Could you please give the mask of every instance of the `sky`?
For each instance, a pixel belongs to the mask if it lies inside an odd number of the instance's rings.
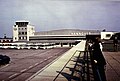
[[[8,37],[12,37],[12,30],[13,26],[15,23],[15,21],[21,20],[25,20],[30,21],[31,24],[35,26],[35,30],[38,32],[41,31],[45,31],[63,29],[72,29],[91,30],[101,30],[105,29],[108,31],[120,31],[120,1],[89,1],[69,0],[0,0],[0,37],[3,37],[6,33]]]

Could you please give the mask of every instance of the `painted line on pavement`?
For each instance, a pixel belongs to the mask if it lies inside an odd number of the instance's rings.
[[[49,60],[51,57],[48,57]]]
[[[30,67],[29,65],[29,69],[33,67],[32,64]]]
[[[40,61],[41,64],[43,61]]]
[[[48,59],[43,59],[46,61]]]
[[[36,63],[35,66],[39,64],[40,63]]]
[[[27,70],[28,69],[24,69],[20,71],[21,73]]]
[[[19,74],[17,73],[14,74],[10,76],[9,75],[9,79],[16,76],[17,75]]]

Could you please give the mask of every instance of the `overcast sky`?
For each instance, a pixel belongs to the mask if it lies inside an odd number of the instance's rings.
[[[66,29],[85,29],[89,30],[94,29],[101,30],[105,29],[109,31],[120,31],[120,1],[91,1],[67,0],[45,0],[0,0],[0,37],[3,37],[4,34],[7,34],[7,36],[12,37],[12,28],[14,24],[15,21],[20,20],[27,20],[31,22],[31,24],[35,26],[36,31],[45,31],[49,30]]]

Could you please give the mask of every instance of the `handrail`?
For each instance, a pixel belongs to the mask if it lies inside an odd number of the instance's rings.
[[[88,50],[87,48],[87,44],[86,46],[86,50],[84,51],[82,52],[84,52],[84,56],[83,60],[85,61],[83,69],[83,76],[84,74],[83,79],[82,81],[103,81],[103,77],[100,71],[102,70],[98,69],[101,67],[96,64],[95,63],[93,57],[93,51],[92,50]],[[90,71],[92,69],[93,79],[95,80],[91,80],[91,76]],[[92,68],[90,68],[90,64],[91,66]]]
[[[94,62],[92,50],[89,51],[91,63],[93,72],[94,77],[94,81],[103,81],[103,79],[100,72],[98,68],[101,66],[99,66]]]

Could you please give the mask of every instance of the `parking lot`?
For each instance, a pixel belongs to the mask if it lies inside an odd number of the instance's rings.
[[[9,56],[11,59],[10,63],[6,65],[2,66],[0,66],[0,72],[1,78],[0,76],[0,81],[24,81],[31,76],[41,69],[48,64],[58,57],[63,54],[71,48],[55,48],[53,49],[48,49],[42,50],[44,49],[34,50],[32,49],[28,50],[24,50],[26,49],[22,50],[4,49],[0,49],[0,54]]]

